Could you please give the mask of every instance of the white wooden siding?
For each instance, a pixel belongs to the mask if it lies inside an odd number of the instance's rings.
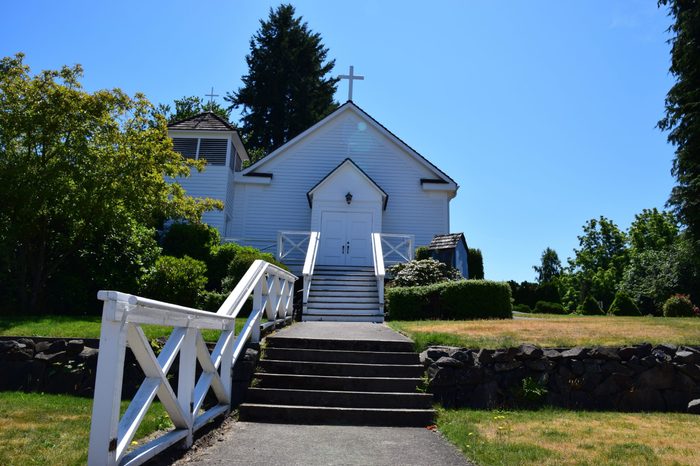
[[[226,186],[230,170],[225,166],[217,166],[207,165],[203,172],[198,172],[192,168],[190,177],[184,178],[177,178],[175,181],[181,185],[189,196],[196,197],[217,199],[225,202],[227,197],[227,191]],[[224,213],[221,211],[213,211],[203,214],[203,220],[204,222],[219,229],[220,233],[224,236]]]
[[[427,245],[434,235],[449,233],[449,193],[439,191],[424,192],[420,183],[420,178],[435,178],[435,173],[409,155],[397,145],[382,135],[354,112],[345,112],[261,167],[256,171],[274,174],[270,185],[245,184],[246,177],[236,174],[234,202],[235,219],[230,229],[230,237],[274,240],[278,230],[309,230],[311,212],[306,195],[310,189],[345,159],[350,158],[389,195],[388,204],[383,214],[383,232],[413,234],[416,238],[416,245]]]

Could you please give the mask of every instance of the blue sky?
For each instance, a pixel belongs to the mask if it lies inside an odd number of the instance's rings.
[[[346,73],[350,64],[366,79],[355,84],[354,101],[397,135],[453,177],[461,187],[451,206],[451,230],[465,232],[469,245],[483,250],[487,279],[532,280],[542,249],[552,246],[563,260],[572,255],[585,220],[604,214],[625,229],[642,208],[663,207],[674,181],[670,174],[673,150],[655,124],[662,115],[664,95],[673,82],[669,73],[668,17],[653,1],[617,0],[574,2],[550,1],[438,1],[434,2],[357,0],[352,2],[304,1],[292,2],[313,31],[320,32],[332,58],[336,58],[336,74]],[[3,26],[0,30],[0,55],[5,56],[21,51],[34,71],[80,62],[85,68],[84,86],[89,90],[118,87],[130,93],[143,92],[153,103],[166,103],[185,95],[205,95],[212,85],[218,94],[237,89],[247,69],[245,60],[250,38],[275,2],[243,0],[239,1],[10,2],[3,5]],[[347,84],[341,82],[336,97],[340,103],[347,99]]]

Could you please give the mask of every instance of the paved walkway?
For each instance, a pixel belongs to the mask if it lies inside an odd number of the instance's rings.
[[[331,322],[324,321],[320,322],[297,322],[274,333],[275,337],[318,339],[359,340],[400,341],[413,342],[409,338],[395,331],[384,324],[374,323],[350,322]]]
[[[423,465],[472,466],[457,449],[439,434],[425,428],[316,425],[297,425],[239,422],[228,420],[221,426],[196,443],[194,448],[173,464],[213,466],[234,465],[302,465],[306,466],[323,465],[370,465],[374,466]],[[412,341],[383,324],[336,322],[300,322],[275,332],[274,336],[291,338]]]
[[[191,451],[174,465],[187,465],[219,466],[228,465],[375,465],[380,466],[417,465],[473,466],[461,454],[438,433],[422,428],[302,425],[232,422],[220,429],[210,446]]]

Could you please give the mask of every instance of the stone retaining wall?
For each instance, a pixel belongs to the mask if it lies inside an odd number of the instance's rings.
[[[94,389],[99,348],[99,339],[84,339],[5,337],[0,340],[0,391],[15,390],[34,392],[58,393],[93,397]],[[259,345],[249,345],[243,358],[238,359],[233,371],[233,405],[237,406],[244,396],[253,374],[258,359]],[[145,377],[128,346],[125,357],[122,399],[131,399]],[[178,360],[170,369],[168,376],[173,389],[177,391]]]
[[[476,350],[448,347],[432,347],[421,353],[421,361],[426,367],[429,380],[428,389],[443,406],[477,408],[555,406],[576,409],[631,411],[700,411],[700,348],[644,344],[636,346],[617,348],[597,347],[593,348],[545,349],[530,345],[498,350]]]

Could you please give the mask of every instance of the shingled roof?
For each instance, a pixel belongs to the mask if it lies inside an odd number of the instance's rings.
[[[219,116],[212,112],[205,112],[186,119],[168,124],[168,129],[173,130],[190,130],[213,131],[235,131],[236,128]]]
[[[455,234],[435,235],[428,247],[430,249],[452,249],[456,247],[460,241],[464,241],[466,247],[466,241],[463,233],[453,233]]]

